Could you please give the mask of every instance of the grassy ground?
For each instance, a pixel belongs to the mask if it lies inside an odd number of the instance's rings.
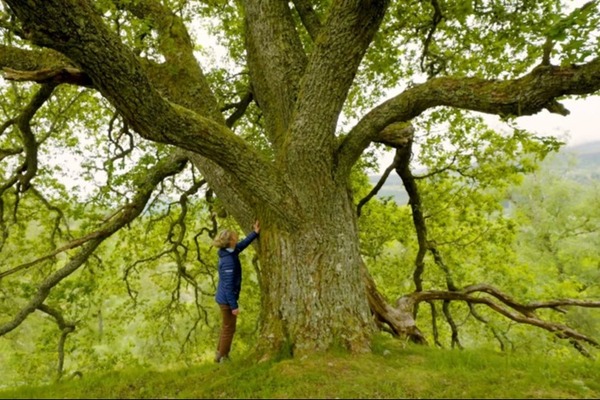
[[[42,387],[26,388],[0,393],[0,398],[558,398],[600,398],[600,362],[578,358],[562,360],[478,350],[444,350],[413,346],[402,347],[397,342],[383,339],[378,341],[372,354],[356,356],[345,354],[327,354],[277,362],[254,363],[240,358],[226,364],[209,363],[191,368],[164,372],[144,371],[121,371],[99,376],[91,376]]]

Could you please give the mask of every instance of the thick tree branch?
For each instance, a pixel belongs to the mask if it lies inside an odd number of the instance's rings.
[[[225,121],[221,112],[218,108],[216,100],[210,90],[204,75],[195,59],[194,48],[188,40],[182,24],[170,11],[153,0],[148,0],[136,5],[130,2],[117,1],[123,8],[130,11],[139,18],[148,18],[153,21],[161,41],[161,46],[168,46],[164,51],[173,53],[160,68],[154,67],[152,63],[148,64],[148,69],[153,85],[160,88],[170,100],[202,115],[207,115],[216,121],[232,127],[241,113],[254,97],[253,90],[243,99],[239,109],[235,112]],[[212,160],[189,151],[188,156],[206,179],[210,182],[211,186],[220,197],[228,199],[226,206],[228,210],[242,226],[250,226],[257,212],[254,202],[256,193],[261,191],[256,189],[252,193],[253,198],[248,199],[248,194],[241,190],[246,184],[246,177],[234,174],[227,173]],[[163,16],[174,24],[174,30],[162,20]],[[272,184],[276,186],[277,177],[273,177]],[[176,50],[170,49],[171,44],[176,44]],[[180,60],[177,54],[185,56]]]
[[[129,1],[113,0],[114,4],[119,8],[130,12],[136,17],[148,24],[157,33],[158,41],[158,50],[165,58],[165,62],[159,67],[160,71],[159,75],[152,80],[153,85],[170,94],[170,100],[219,122],[223,122],[223,117],[218,109],[216,100],[210,89],[203,72],[196,58],[194,45],[183,21],[166,6],[159,1],[153,0]],[[160,85],[160,80],[169,82],[166,86]]]
[[[191,62],[196,64],[196,60],[193,56],[193,43],[181,19],[177,16],[167,7],[159,1],[151,0],[139,0],[134,2],[119,0],[112,0],[117,8],[131,12],[134,16],[147,22],[158,34],[158,49],[169,64],[175,65],[182,62],[187,63]]]
[[[247,59],[254,96],[265,117],[267,132],[268,136],[274,147],[276,153],[280,150],[291,121],[296,98],[298,97],[299,83],[307,64],[307,60],[289,8],[287,2],[276,0],[259,1],[244,1]]]
[[[362,59],[382,21],[388,6],[388,0],[365,0],[343,1],[332,2],[328,17],[321,30],[302,80],[295,111],[296,117],[290,131],[290,140],[285,143],[290,146],[285,152],[292,166],[299,158],[319,160],[313,164],[319,169],[315,173],[323,173],[322,162],[333,167],[333,153],[336,141],[334,135],[339,115]]]
[[[322,27],[321,21],[319,16],[318,16],[311,3],[310,0],[293,0],[294,6],[299,15],[302,22],[312,40],[315,41]]]
[[[286,185],[276,170],[242,139],[229,130],[224,124],[205,117],[165,100],[151,83],[138,59],[103,22],[89,3],[76,1],[62,0],[24,2],[9,0],[9,4],[26,29],[33,43],[54,49],[66,55],[88,74],[94,85],[116,108],[130,125],[143,137],[150,140],[174,145],[211,159],[225,170],[235,175],[244,175],[244,179],[239,181],[245,201],[257,208],[261,205],[284,214]]]
[[[352,166],[371,142],[376,140],[381,131],[392,123],[411,120],[428,109],[439,106],[448,106],[503,116],[520,116],[536,114],[546,108],[555,111],[555,102],[557,98],[568,95],[592,94],[600,90],[600,57],[586,64],[577,66],[538,66],[528,74],[518,79],[500,81],[475,78],[454,78],[446,77],[434,78],[422,84],[412,87],[395,97],[381,104],[364,116],[350,132],[340,145],[339,151],[340,167],[347,169]]]
[[[159,38],[159,49],[166,59],[164,64],[157,66],[152,63],[144,64],[153,85],[159,89],[169,100],[208,117],[231,128],[247,105],[248,95],[244,98],[240,108],[225,121],[216,100],[209,87],[203,72],[196,60],[195,49],[189,38],[182,20],[159,2],[154,0],[144,0],[137,2],[113,0],[119,7],[146,21],[150,21]],[[249,177],[240,178],[240,175],[246,175],[247,171],[236,174],[224,173],[223,169],[213,161],[194,152],[189,152],[188,156],[220,197],[229,199],[226,205],[229,211],[242,226],[250,226],[257,213],[256,203],[270,204],[262,201],[256,197],[264,190],[252,189],[250,197],[247,190],[239,190],[247,186]],[[277,195],[273,200],[287,191],[283,186],[276,188],[279,177],[266,178],[269,172],[266,168],[261,183],[269,182],[269,188],[263,189],[268,191],[272,189],[278,191],[267,196]],[[286,51],[286,62],[290,62],[290,53]],[[281,38],[277,37],[268,39],[267,42]],[[281,23],[276,18],[273,23]],[[254,89],[252,89],[252,97],[254,100]],[[274,77],[269,75],[269,80]]]
[[[41,49],[29,50],[0,44],[0,68],[8,67],[18,71],[33,71],[46,69],[51,70],[55,70],[69,67],[74,68],[71,62],[62,54],[51,49]]]
[[[227,204],[228,209],[240,223],[243,226],[251,226],[253,221],[255,211],[250,211],[248,203],[244,199],[244,194],[238,190],[239,179],[225,172],[215,163],[190,151],[188,155],[205,177],[209,179],[216,193],[225,198],[230,199]],[[194,78],[191,85],[189,81],[174,80],[175,84],[167,84],[163,73],[154,74],[155,68],[150,64],[143,64],[150,74],[153,83],[174,100],[180,101],[182,105],[199,112],[211,114],[214,110],[207,109],[208,105],[197,99],[202,92],[196,91],[188,97],[185,96],[191,87],[202,86],[202,78],[198,81]],[[36,69],[49,70],[41,65],[48,57],[37,57],[44,52],[35,52],[24,50],[16,52],[26,59],[32,58],[36,62],[7,64],[11,66],[21,66],[25,68],[33,68],[33,70],[19,75],[24,77],[30,72],[29,76],[37,76]],[[0,47],[0,61],[5,59],[5,63],[12,62],[12,57],[2,57],[3,51],[12,49]],[[0,193],[17,182],[17,176],[0,188]],[[67,64],[61,64],[55,69],[50,69],[55,71],[72,70]],[[9,126],[17,122],[13,119],[6,122],[2,127],[2,133]],[[14,154],[17,149],[6,149],[5,153]],[[60,54],[47,49],[45,53]],[[68,83],[76,83],[72,78]],[[18,154],[23,149],[18,149]]]

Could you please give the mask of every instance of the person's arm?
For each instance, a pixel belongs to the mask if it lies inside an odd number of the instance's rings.
[[[256,221],[253,227],[253,231],[248,234],[244,239],[236,244],[236,250],[239,252],[243,251],[243,250],[251,244],[259,235],[260,230],[260,226],[259,221]]]

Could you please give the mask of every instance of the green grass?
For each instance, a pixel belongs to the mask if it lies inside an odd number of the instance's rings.
[[[414,346],[402,346],[392,339],[378,338],[373,353],[364,355],[324,354],[298,359],[259,363],[240,358],[226,364],[207,363],[187,369],[159,372],[147,370],[114,372],[102,375],[90,376],[41,387],[24,387],[0,393],[0,398],[600,398],[600,362],[578,358],[560,360],[522,354],[511,354],[480,350],[444,350]]]

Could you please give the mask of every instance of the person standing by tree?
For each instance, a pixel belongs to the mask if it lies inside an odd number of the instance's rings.
[[[260,229],[260,225],[257,220],[253,226],[253,231],[248,234],[243,240],[238,242],[238,233],[233,230],[228,229],[221,231],[212,244],[218,248],[219,262],[218,260],[219,281],[215,298],[221,310],[222,318],[222,323],[217,350],[215,357],[215,362],[221,362],[229,360],[229,354],[234,334],[236,330],[237,315],[239,314],[239,309],[238,300],[241,289],[242,275],[241,263],[238,255],[258,237]]]

